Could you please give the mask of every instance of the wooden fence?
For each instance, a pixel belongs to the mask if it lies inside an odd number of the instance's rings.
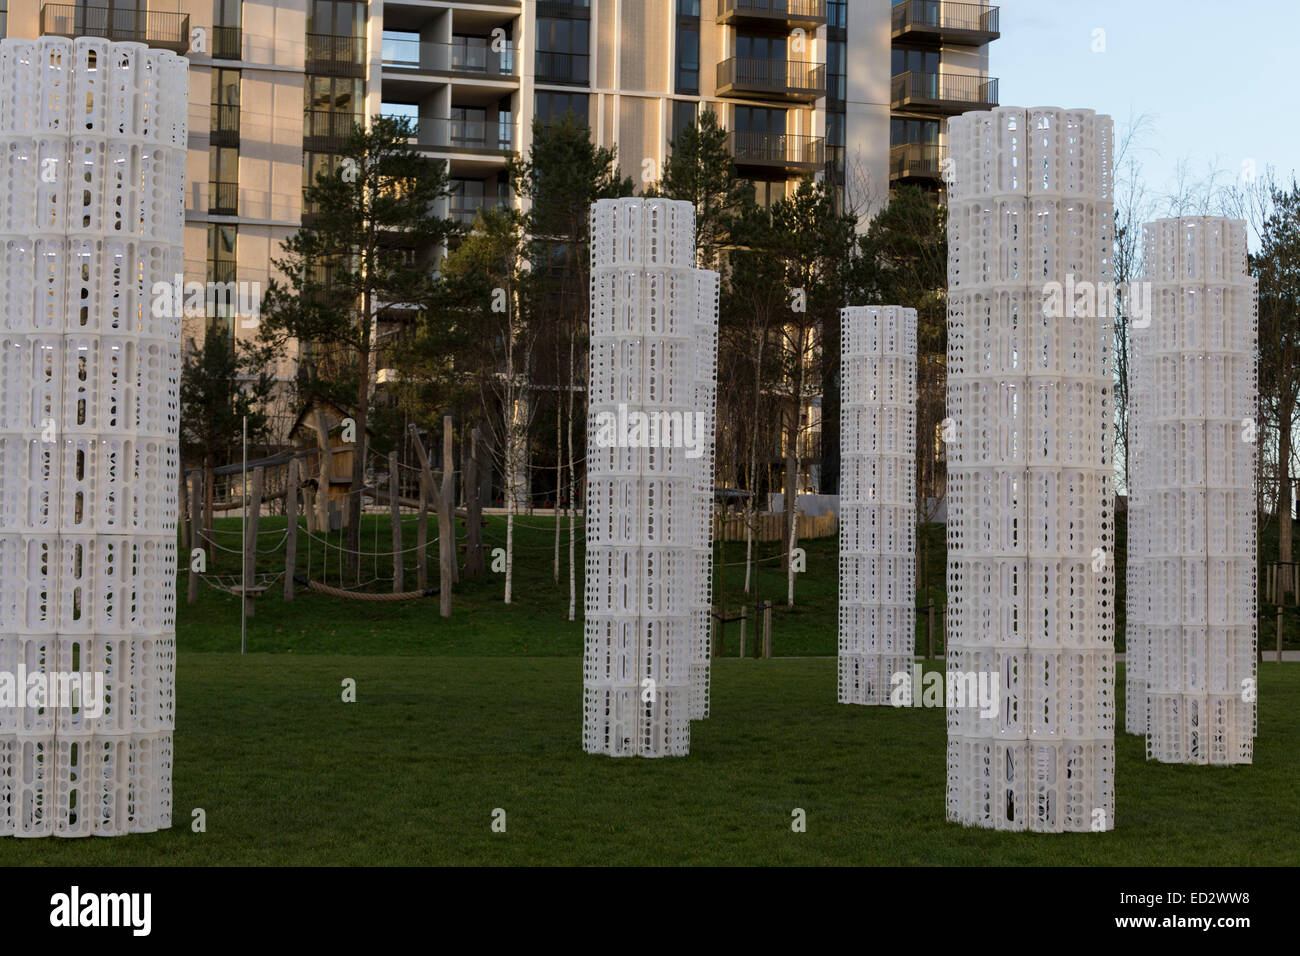
[[[833,511],[822,515],[810,516],[800,513],[797,518],[798,524],[798,536],[800,540],[824,537],[837,534],[838,530],[837,518]],[[788,531],[784,513],[759,513],[756,517],[755,539],[759,541],[774,541],[783,540]],[[747,518],[744,514],[726,516],[714,515],[713,540],[744,541],[747,536],[746,528]]]

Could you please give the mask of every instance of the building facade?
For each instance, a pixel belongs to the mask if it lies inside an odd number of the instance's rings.
[[[96,35],[148,43],[185,53],[191,58],[189,184],[186,193],[185,282],[236,282],[255,292],[266,288],[281,241],[311,219],[302,192],[319,170],[333,168],[335,153],[354,124],[379,113],[410,118],[419,148],[447,163],[454,190],[443,213],[468,224],[483,206],[512,202],[505,171],[508,157],[530,148],[533,123],[573,112],[588,124],[598,145],[617,147],[620,170],[641,188],[657,178],[676,135],[704,109],[718,114],[741,176],[754,181],[760,203],[779,201],[805,175],[829,178],[864,224],[895,183],[914,183],[941,191],[946,116],[997,104],[997,80],[988,76],[989,45],[999,34],[999,10],[986,4],[919,0],[407,0],[102,0],[62,3],[0,0],[0,33],[16,37]],[[201,343],[206,326],[217,324],[239,338],[254,335],[256,323],[238,303],[221,302],[186,320],[186,339]]]

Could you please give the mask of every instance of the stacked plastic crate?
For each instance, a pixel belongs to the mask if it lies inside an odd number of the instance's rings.
[[[839,676],[837,697],[841,703],[889,705],[893,690],[901,684],[910,702],[914,661],[915,527],[915,464],[917,311],[894,306],[848,307],[841,312],[841,411]]]
[[[0,350],[4,387],[0,392],[0,672],[31,677],[44,691],[0,710],[0,832],[20,836],[115,835],[170,827],[178,458],[179,312],[169,297],[155,302],[155,283],[170,286],[182,271],[188,62],[170,53],[97,39],[48,39],[0,41]]]
[[[1129,628],[1128,660],[1139,659],[1143,666],[1128,677],[1127,696],[1145,707],[1145,719],[1129,726],[1131,732],[1145,731],[1148,757],[1162,762],[1200,764],[1251,763],[1256,725],[1256,498],[1254,493],[1257,329],[1255,280],[1247,274],[1245,222],[1218,218],[1161,219],[1144,225],[1144,278],[1152,284],[1151,325],[1131,332],[1131,348],[1140,368],[1137,405],[1132,412],[1137,445],[1143,449],[1136,480],[1141,533],[1129,546],[1140,559],[1126,601],[1136,623]]]
[[[964,825],[1049,832],[1109,829],[1114,826],[1114,700],[1110,364],[1112,313],[1098,302],[1111,280],[1111,121],[1088,110],[1002,108],[965,114],[950,122],[948,412],[953,424],[947,447],[949,572],[948,671],[969,686],[977,679],[998,682],[994,708],[948,694],[947,815]]]
[[[585,597],[584,750],[616,756],[669,756],[689,752],[689,721],[708,713],[712,468],[718,274],[694,269],[694,209],[689,202],[621,198],[593,203],[591,224],[592,274],[586,518],[587,546]]]

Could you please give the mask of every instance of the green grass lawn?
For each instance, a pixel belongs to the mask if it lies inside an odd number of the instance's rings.
[[[457,589],[452,619],[439,618],[436,598],[397,604],[362,603],[303,591],[288,605],[274,588],[248,623],[249,655],[240,657],[236,599],[205,586],[196,605],[179,604],[174,828],[166,832],[107,840],[0,840],[0,864],[440,864],[444,863],[677,864],[1300,864],[1300,806],[1294,760],[1300,749],[1300,665],[1261,666],[1258,740],[1254,765],[1227,769],[1147,764],[1141,738],[1119,734],[1115,832],[1050,836],[964,829],[943,819],[945,719],[942,709],[853,708],[836,704],[834,658],[836,643],[836,541],[810,541],[794,609],[784,608],[785,581],[772,544],[761,546],[757,596],[777,600],[773,661],[738,660],[734,624],[714,671],[712,718],[693,725],[690,757],[653,761],[600,758],[581,752],[581,621],[567,622],[567,567],[558,586],[552,581],[553,524],[536,516],[519,519],[514,603],[502,605],[502,576],[492,574]],[[743,541],[719,549],[719,604],[738,606],[743,598]],[[928,598],[942,599],[942,529],[926,527]],[[259,572],[282,567],[275,518],[268,518]],[[388,517],[367,518],[364,540],[386,550]],[[494,518],[485,535],[489,548],[504,545],[504,523]],[[363,567],[366,580],[391,574],[391,558]],[[340,701],[344,678],[357,681],[357,703]],[[807,812],[807,833],[790,831],[795,807]],[[224,553],[213,571],[233,575],[238,560]],[[506,833],[491,832],[493,809],[506,810]],[[206,833],[190,830],[195,807],[206,811]],[[313,577],[320,577],[320,545],[315,546]],[[333,563],[325,580],[339,582]]]
[[[1294,715],[1300,707],[1300,667],[1265,664],[1261,670],[1259,738],[1253,766],[1227,769],[1146,764],[1140,737],[1118,737],[1117,829],[1109,833],[1057,835],[1008,834],[962,828],[944,821],[944,712],[939,709],[859,708],[836,704],[833,659],[722,660],[715,665],[712,718],[693,725],[691,756],[653,761],[586,756],[580,749],[581,665],[577,659],[252,655],[186,652],[179,659],[174,829],[112,840],[0,840],[0,864],[641,864],[1300,864],[1300,805],[1293,762],[1300,742]],[[192,833],[189,824],[195,806],[207,811],[207,833]],[[357,680],[357,703],[341,703],[341,681]],[[807,812],[807,833],[791,832],[791,810]],[[493,809],[506,810],[506,833],[491,832]]]

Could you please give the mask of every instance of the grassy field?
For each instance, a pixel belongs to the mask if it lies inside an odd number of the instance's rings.
[[[1112,833],[1047,836],[970,830],[944,822],[944,711],[937,709],[854,708],[836,704],[833,659],[722,660],[715,668],[713,717],[692,727],[692,754],[681,759],[619,761],[580,752],[580,664],[577,659],[239,655],[190,652],[179,659],[175,826],[171,831],[114,840],[0,841],[0,864],[668,864],[1074,864],[1129,865],[1300,864],[1300,801],[1295,786],[1300,667],[1265,665],[1261,670],[1259,739],[1254,766],[1233,768],[1177,767],[1145,763],[1140,737],[1119,735],[1117,773],[1117,829]],[[342,704],[339,686],[349,676],[357,682],[357,703]],[[791,832],[792,809],[807,811],[807,833]],[[191,810],[206,811],[207,833],[190,831]],[[493,833],[489,825],[496,807],[506,811],[506,833]]]
[[[1141,738],[1120,734],[1117,740],[1117,828],[1113,833],[1049,836],[967,830],[943,820],[945,714],[939,709],[852,708],[835,703],[835,663],[832,656],[836,643],[835,540],[807,541],[809,570],[799,580],[795,609],[777,608],[774,661],[738,660],[734,631],[715,666],[712,718],[693,725],[691,755],[682,759],[617,761],[581,753],[581,623],[566,621],[567,573],[558,588],[551,579],[552,524],[534,516],[520,519],[515,603],[501,605],[502,576],[489,575],[458,590],[452,619],[440,619],[436,598],[397,604],[366,604],[302,591],[291,605],[269,592],[249,624],[249,655],[240,657],[236,599],[205,586],[199,604],[179,607],[174,828],[165,832],[106,841],[0,841],[0,865],[39,864],[705,864],[1012,864],[1195,865],[1300,863],[1300,806],[1293,759],[1300,750],[1300,666],[1264,664],[1260,673],[1259,739],[1253,766],[1232,768],[1173,767],[1145,762]],[[743,544],[729,543],[719,556],[722,604],[741,603]],[[766,545],[757,594],[782,598],[785,579]],[[942,536],[926,528],[933,594],[942,589]],[[504,544],[504,528],[495,519],[487,531],[488,547]],[[807,833],[791,832],[793,809],[807,811]],[[357,702],[341,702],[342,682],[356,681]],[[384,577],[392,566],[367,562],[365,578]],[[490,830],[495,808],[506,811],[506,833]],[[262,545],[271,553],[279,538],[273,517]],[[190,829],[195,808],[206,812],[206,833]],[[238,563],[226,553],[214,571],[234,574]],[[258,569],[271,572],[282,558],[268,552]],[[366,528],[369,545],[387,517]],[[312,575],[321,577],[318,545]]]

